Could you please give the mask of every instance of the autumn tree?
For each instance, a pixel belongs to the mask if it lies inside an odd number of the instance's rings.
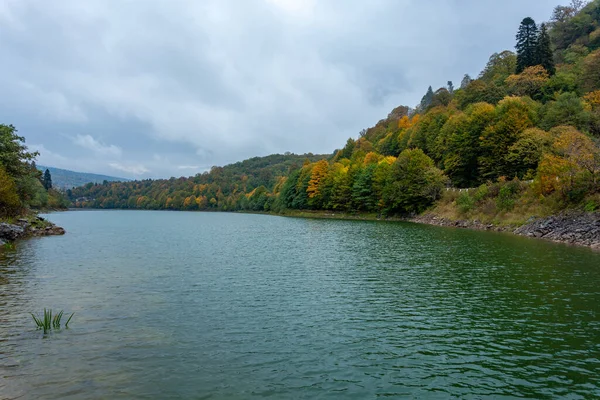
[[[549,194],[553,192],[558,192],[563,200],[570,202],[578,202],[587,192],[599,190],[600,170],[600,150],[591,139],[574,128],[567,126],[554,128],[551,132],[556,138],[552,146],[552,151],[545,154],[538,169],[537,182],[542,194]]]
[[[21,204],[17,193],[17,189],[13,179],[9,176],[4,167],[0,164],[0,216],[11,216],[16,214],[19,212]]]
[[[592,91],[600,89],[600,48],[587,56],[583,61],[583,69],[581,78],[583,87],[586,92]]]
[[[511,93],[512,94],[518,96],[529,96],[533,98],[541,94],[541,90],[548,81],[549,79],[549,74],[543,66],[539,65],[528,67],[518,75],[511,75],[505,81]]]
[[[584,98],[587,104],[587,107],[590,111],[590,132],[596,136],[600,137],[600,90],[596,90],[596,91],[588,93]]]
[[[309,182],[306,190],[309,198],[308,202],[312,207],[317,208],[321,208],[323,204],[322,201],[322,184],[323,184],[328,172],[329,164],[326,160],[321,160],[313,165],[311,173]]]

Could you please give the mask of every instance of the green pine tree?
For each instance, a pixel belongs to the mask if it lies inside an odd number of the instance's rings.
[[[526,68],[531,66],[538,65],[537,61],[538,35],[538,29],[535,22],[532,18],[528,17],[522,21],[516,36],[517,42],[516,48],[517,52],[517,68],[516,72],[519,74]]]
[[[420,104],[420,108],[424,111],[430,106],[432,102],[434,97],[434,93],[431,86],[429,86],[427,93],[424,95],[422,99]]]
[[[554,75],[556,71],[551,44],[551,40],[547,28],[546,24],[542,24],[540,32],[538,39],[537,50],[537,64],[541,65],[547,70],[550,75]]]
[[[469,74],[465,74],[461,82],[460,88],[462,89],[466,89],[473,80]]]
[[[52,181],[50,171],[47,169],[46,169],[43,176],[43,180],[42,182],[45,189],[48,190],[52,189]]]

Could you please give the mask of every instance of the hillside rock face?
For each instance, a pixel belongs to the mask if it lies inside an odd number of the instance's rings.
[[[588,246],[596,249],[600,249],[600,213],[580,213],[576,214],[565,214],[538,219],[515,230],[516,234],[524,236],[540,238],[560,242]]]

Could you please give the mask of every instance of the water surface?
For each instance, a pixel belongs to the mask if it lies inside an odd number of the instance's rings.
[[[47,399],[168,399],[173,398],[218,399],[272,398],[277,399],[367,399],[381,397],[436,398],[600,398],[600,252],[508,235],[401,223],[299,219],[246,214],[125,211],[75,211],[53,214],[48,217],[68,230],[65,236],[22,241],[15,250],[0,255],[0,398]],[[45,335],[35,330],[29,312],[40,312],[45,306],[76,313],[69,329]]]

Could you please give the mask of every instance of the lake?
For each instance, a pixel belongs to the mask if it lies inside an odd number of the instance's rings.
[[[137,211],[70,211],[46,216],[67,230],[66,236],[33,239],[19,243],[16,249],[0,255],[0,398],[45,399],[237,399],[260,398],[287,399],[371,399],[379,397],[438,398],[600,398],[600,252],[498,233],[470,231],[405,223],[302,219],[247,214]],[[36,330],[30,313],[43,311],[44,306],[75,313],[69,328],[46,334]]]

